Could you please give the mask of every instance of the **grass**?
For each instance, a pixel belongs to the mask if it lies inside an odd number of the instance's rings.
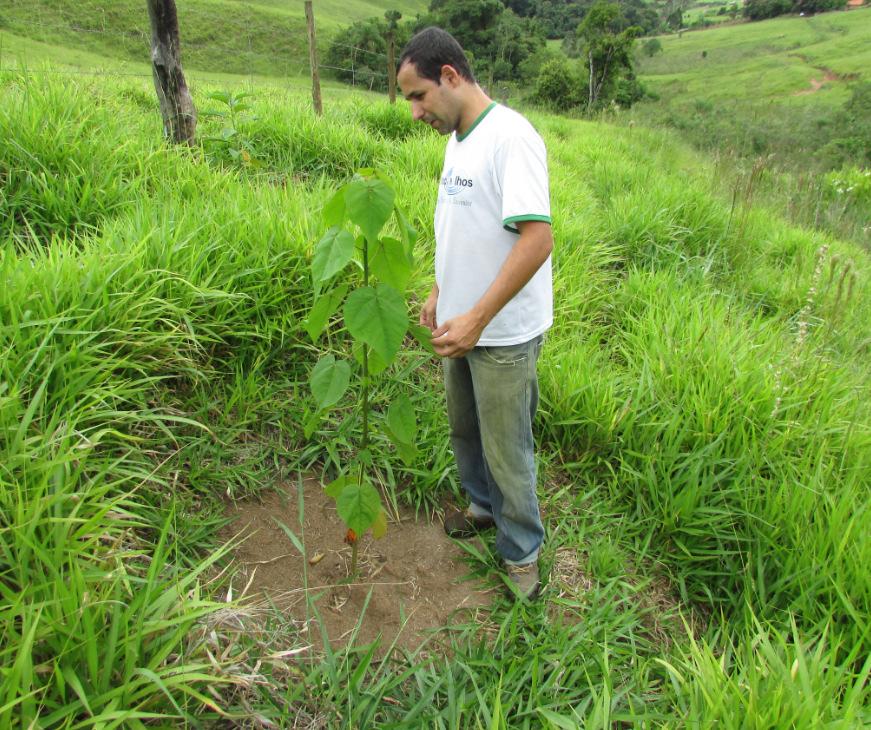
[[[709,726],[854,726],[868,721],[869,558],[867,478],[871,443],[867,364],[871,316],[868,253],[854,244],[790,226],[757,205],[749,185],[725,189],[717,167],[667,133],[531,114],[549,146],[554,217],[556,321],[541,359],[541,498],[550,534],[542,559],[548,599],[525,607],[502,602],[478,622],[462,623],[423,652],[376,660],[376,647],[357,645],[311,657],[300,634],[279,615],[227,601],[226,548],[215,543],[224,497],[248,497],[307,468],[330,469],[360,426],[344,410],[324,432],[305,440],[306,367],[316,355],[301,325],[312,299],[307,256],[322,230],[319,210],[336,186],[361,165],[377,165],[396,181],[400,202],[421,232],[413,293],[428,290],[433,240],[431,217],[444,140],[412,125],[408,111],[365,96],[328,95],[324,119],[314,118],[304,94],[250,83],[254,116],[239,125],[256,164],[237,166],[219,152],[164,147],[150,79],[69,77],[0,71],[0,323],[0,727],[148,726],[228,722],[413,727]],[[455,489],[436,365],[409,349],[374,402],[386,402],[396,381],[410,382],[420,423],[420,461],[410,469],[380,441],[374,467],[390,500],[428,513]],[[485,576],[497,569],[491,545],[469,553],[470,570]],[[193,91],[201,110],[215,84],[205,79]],[[219,132],[221,119],[202,117],[200,135]],[[340,332],[326,347],[340,352],[347,346]]]
[[[871,33],[868,29],[867,9],[843,13],[834,12],[803,18],[794,16],[661,36],[663,52],[652,57],[643,57],[640,70],[646,82],[656,91],[664,90],[667,84],[679,84],[681,91],[710,100],[723,97],[744,99],[748,88],[753,89],[752,97],[783,102],[785,97],[808,86],[807,81],[819,73],[814,64],[824,65],[840,74],[862,73],[871,61],[871,54],[868,50]]]
[[[178,4],[182,59],[186,70],[246,75],[254,74],[278,77],[296,77],[308,74],[309,54],[303,2],[271,2],[263,0],[244,4],[244,22],[240,22],[240,4],[227,0],[194,0]],[[116,0],[110,4],[97,0],[29,0],[7,3],[0,11],[0,32],[51,46],[63,46],[74,55],[83,52],[126,62],[148,62],[150,30],[147,9],[135,0]],[[384,9],[366,0],[337,3],[332,0],[319,0],[314,6],[319,48],[325,53],[331,36],[340,28],[354,21],[374,16],[383,17]],[[402,0],[391,5],[409,18],[426,11],[426,4],[417,0]]]
[[[864,203],[835,193],[825,174],[831,171],[867,167],[866,134],[861,122],[848,122],[842,110],[867,78],[869,32],[867,9],[805,17],[784,17],[756,23],[744,23],[660,37],[664,52],[651,58],[638,54],[639,78],[655,96],[614,117],[622,123],[672,128],[685,140],[710,153],[717,160],[718,174],[732,181],[732,195],[750,186],[754,198],[800,226],[818,228],[869,247],[871,240]]]

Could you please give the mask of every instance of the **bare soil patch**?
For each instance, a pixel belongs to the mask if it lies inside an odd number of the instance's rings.
[[[793,92],[793,95],[808,95],[818,92],[827,83],[842,81],[850,81],[858,79],[858,74],[852,73],[841,74],[825,66],[811,66],[823,74],[823,81],[816,78],[811,78],[809,83],[811,88]],[[799,58],[810,65],[809,58],[801,54],[789,54]]]
[[[399,521],[391,521],[386,537],[378,540],[363,536],[359,549],[359,574],[352,583],[346,582],[352,550],[342,542],[346,531],[331,499],[325,495],[319,481],[309,478],[303,484],[303,520],[300,526],[297,485],[285,485],[257,502],[228,503],[226,511],[233,521],[224,529],[223,540],[239,534],[246,539],[237,550],[234,590],[274,605],[303,627],[306,642],[317,648],[322,646],[320,629],[310,611],[306,597],[311,597],[322,619],[332,647],[345,646],[360,622],[356,643],[371,642],[381,635],[384,650],[396,639],[397,646],[413,650],[431,635],[448,630],[444,627],[466,621],[491,604],[493,589],[471,579],[461,549],[445,535],[441,525],[415,520],[411,513],[401,514]],[[288,526],[304,545],[305,556],[300,554],[278,522]]]

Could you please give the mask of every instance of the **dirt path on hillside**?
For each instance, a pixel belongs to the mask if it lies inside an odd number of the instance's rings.
[[[793,92],[793,95],[797,96],[813,94],[819,91],[827,83],[843,81],[843,82],[855,80],[859,78],[859,74],[854,73],[840,74],[832,69],[824,66],[816,66],[811,63],[809,58],[801,54],[788,54],[794,57],[798,58],[822,74],[822,79],[810,78],[810,88]]]
[[[495,588],[470,580],[462,549],[445,535],[440,524],[416,521],[411,513],[402,513],[399,522],[391,522],[386,536],[380,540],[362,537],[359,550],[359,577],[351,584],[346,583],[351,551],[344,543],[345,527],[336,512],[335,505],[315,479],[304,480],[302,526],[299,519],[298,490],[295,484],[266,495],[261,502],[244,502],[227,506],[226,513],[232,520],[221,536],[225,541],[238,534],[247,538],[235,553],[237,569],[233,584],[236,595],[244,589],[246,595],[260,602],[271,603],[299,624],[303,642],[322,648],[320,628],[311,614],[308,595],[321,617],[332,646],[345,645],[360,622],[356,643],[371,642],[381,634],[383,649],[396,640],[398,646],[411,650],[419,646],[427,637],[452,623],[465,622],[490,605]],[[305,555],[301,555],[278,522],[287,526],[304,543]]]

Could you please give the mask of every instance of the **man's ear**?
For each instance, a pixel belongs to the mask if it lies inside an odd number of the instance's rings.
[[[454,67],[448,64],[446,64],[441,67],[441,83],[447,83],[450,87],[455,87],[461,82],[461,76]]]

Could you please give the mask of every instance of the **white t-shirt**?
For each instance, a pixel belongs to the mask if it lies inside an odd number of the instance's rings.
[[[516,112],[493,102],[463,136],[453,134],[447,144],[435,215],[435,272],[439,293],[436,315],[439,324],[470,310],[489,288],[518,239],[517,222],[527,220],[551,222],[545,145],[530,123]],[[499,312],[484,330],[478,344],[486,346],[502,346],[524,343],[550,328],[553,319],[551,261],[549,257],[532,278]]]

